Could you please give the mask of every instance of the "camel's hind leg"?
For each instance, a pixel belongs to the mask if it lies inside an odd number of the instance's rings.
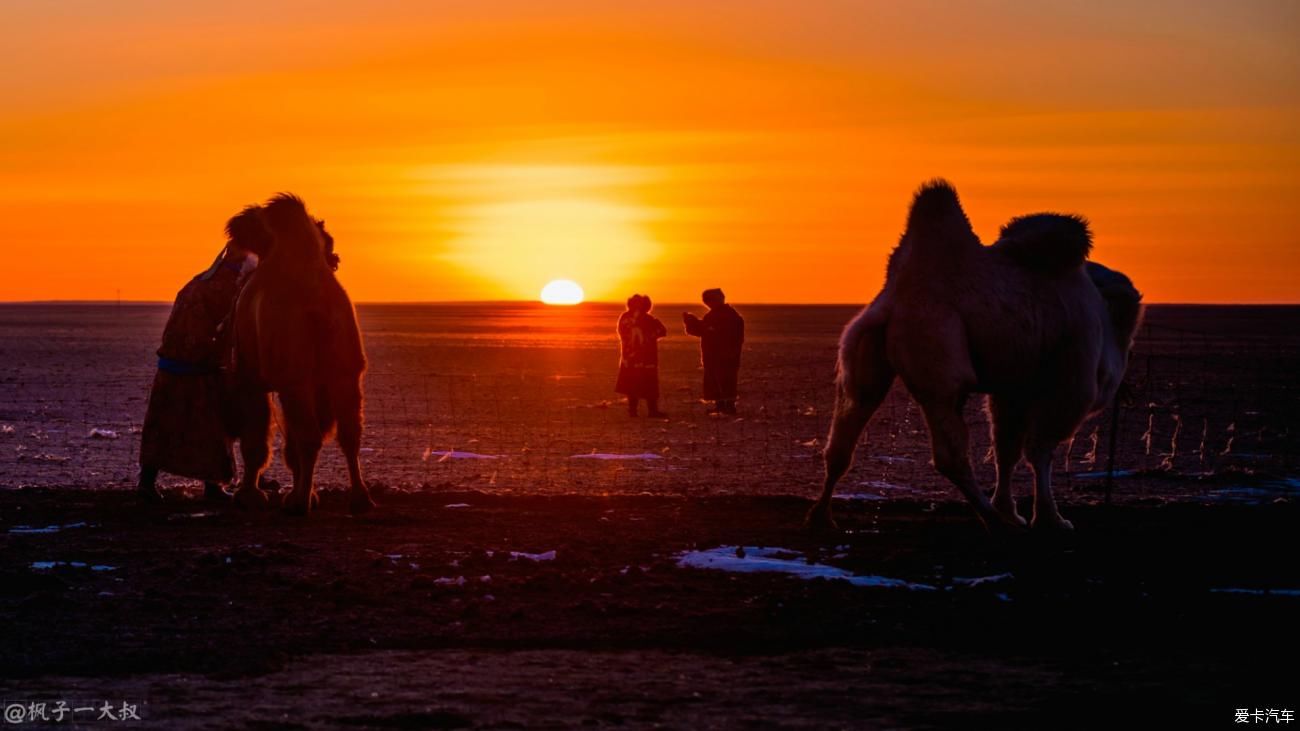
[[[290,391],[280,393],[280,401],[284,411],[286,452],[294,457],[294,486],[284,502],[285,511],[292,514],[308,515],[312,507],[314,491],[314,471],[324,437],[317,418],[313,395]]]
[[[871,417],[887,395],[895,379],[895,373],[885,356],[884,331],[883,327],[865,334],[858,346],[857,360],[854,367],[855,382],[843,377],[837,393],[833,421],[824,452],[825,474],[823,492],[808,514],[806,520],[808,526],[815,529],[832,530],[836,528],[831,509],[834,489],[838,481],[851,467],[856,446]]]
[[[964,395],[951,394],[943,397],[930,396],[918,399],[922,406],[931,436],[933,458],[936,469],[955,485],[972,506],[987,528],[992,528],[1002,522],[1002,518],[994,509],[987,497],[978,489],[969,458],[969,436],[963,413],[965,399]]]
[[[1035,529],[1061,530],[1068,531],[1073,530],[1073,524],[1061,515],[1052,490],[1052,460],[1055,449],[1073,429],[1065,429],[1065,423],[1050,424],[1046,425],[1036,423],[1031,425],[1025,448],[1025,455],[1034,473],[1035,491],[1031,526]]]
[[[1022,456],[1025,437],[1025,412],[1023,406],[1005,398],[990,396],[988,404],[992,427],[997,469],[997,480],[992,500],[993,507],[1007,525],[1024,527],[1027,522],[1018,512],[1011,486],[1014,471]]]
[[[290,471],[293,484],[297,484],[299,480],[300,460],[295,444],[286,438],[283,443],[282,455],[284,464]],[[311,508],[314,509],[318,507],[319,501],[317,493],[314,490],[311,495]]]
[[[362,400],[359,381],[350,381],[334,391],[332,400],[337,416],[337,440],[346,460],[351,484],[350,509],[353,514],[363,513],[373,508],[375,504],[363,479],[359,459],[360,445],[362,430]]]
[[[240,486],[235,495],[235,503],[241,507],[260,509],[267,506],[269,500],[259,486],[259,481],[269,462],[270,450],[270,394],[242,387],[238,392],[240,401],[240,418],[239,433],[244,472]]]
[[[1083,421],[1096,398],[1096,389],[1073,387],[1066,383],[1052,391],[1052,400],[1035,403],[1027,415],[1028,423],[1024,454],[1034,472],[1035,494],[1031,526],[1036,529],[1073,530],[1073,524],[1061,516],[1052,489],[1052,455],[1059,444],[1069,438]]]
[[[1051,484],[1051,470],[1052,456],[1056,443],[1035,444],[1031,442],[1025,452],[1034,474],[1035,490],[1032,519],[1032,527],[1037,530],[1046,528],[1068,531],[1073,530],[1073,524],[1061,515],[1053,494]]]
[[[833,530],[838,528],[830,513],[835,485],[851,465],[856,445],[874,410],[874,406],[869,410],[860,407],[843,394],[838,394],[836,402],[834,419],[823,456],[825,461],[825,478],[822,494],[806,516],[806,525],[817,530]]]

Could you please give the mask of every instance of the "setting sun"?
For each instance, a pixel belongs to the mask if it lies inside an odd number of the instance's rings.
[[[550,305],[575,305],[581,303],[584,298],[584,292],[582,287],[574,281],[565,279],[559,279],[549,282],[541,291],[540,298],[543,303]]]

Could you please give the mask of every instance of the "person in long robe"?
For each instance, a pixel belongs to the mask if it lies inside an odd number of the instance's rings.
[[[739,372],[744,336],[744,320],[734,308],[727,304],[722,290],[715,288],[704,291],[702,296],[703,302],[710,310],[702,319],[690,313],[682,313],[687,334],[700,338],[701,360],[704,374],[703,399],[714,402],[711,411],[735,415]]]
[[[269,236],[259,218],[256,207],[249,207],[231,219],[226,226],[228,243],[209,269],[196,276],[179,291],[164,329],[142,431],[138,493],[147,500],[162,499],[155,482],[160,471],[204,481],[206,497],[213,500],[229,497],[221,485],[234,478],[234,463],[231,445],[235,415],[229,410],[221,368],[228,345],[228,319],[245,276],[270,246]]]
[[[644,399],[647,403],[648,417],[662,418],[667,415],[659,409],[658,340],[666,336],[668,332],[662,322],[650,314],[653,306],[651,299],[647,296],[637,294],[627,299],[627,309],[618,320],[617,329],[620,340],[620,362],[615,391],[626,396],[629,415],[635,418],[638,414],[640,400]]]

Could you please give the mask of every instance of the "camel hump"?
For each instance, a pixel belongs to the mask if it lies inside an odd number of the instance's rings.
[[[1040,213],[1014,218],[1002,227],[999,240],[993,247],[1026,267],[1046,273],[1059,273],[1079,268],[1084,263],[1092,247],[1092,237],[1087,220],[1079,216],[1051,213]]]
[[[929,222],[946,218],[955,214],[965,217],[955,189],[947,180],[936,178],[922,184],[915,193],[909,213],[909,228],[919,224],[923,225]]]
[[[934,179],[923,184],[915,193],[908,217],[907,228],[904,238],[911,246],[922,252],[923,259],[946,252],[952,252],[972,249],[978,246],[979,242],[961,205],[954,187],[944,179]]]

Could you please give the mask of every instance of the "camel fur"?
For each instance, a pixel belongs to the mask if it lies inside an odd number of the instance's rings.
[[[351,484],[350,509],[357,514],[374,506],[360,470],[359,456],[362,427],[362,379],[366,362],[354,306],[335,277],[322,226],[309,215],[302,200],[290,194],[279,194],[258,211],[274,243],[242,290],[235,309],[235,374],[241,414],[241,448],[245,469],[236,500],[247,507],[262,507],[268,502],[257,483],[268,462],[272,393],[277,394],[284,419],[285,459],[293,475],[293,488],[283,503],[286,512],[307,515],[317,501],[312,478],[322,444],[337,428],[337,440],[346,460]]]
[[[808,515],[810,525],[832,528],[831,501],[836,483],[849,468],[860,435],[898,377],[926,415],[935,468],[958,488],[987,527],[1024,527],[1011,492],[1011,474],[1023,456],[1034,474],[1033,527],[1070,530],[1073,526],[1060,515],[1051,488],[1051,454],[1089,416],[1111,403],[1122,381],[1141,312],[1141,296],[1125,275],[1086,260],[1093,244],[1088,225],[1081,217],[1046,213],[1012,219],[992,246],[984,246],[974,232],[951,185],[941,179],[924,184],[915,195],[903,235],[889,259],[885,285],[875,299],[843,330],[838,361],[836,406],[826,449],[824,491]],[[991,500],[977,487],[970,462],[963,408],[969,395],[986,394],[997,466],[997,482]]]

